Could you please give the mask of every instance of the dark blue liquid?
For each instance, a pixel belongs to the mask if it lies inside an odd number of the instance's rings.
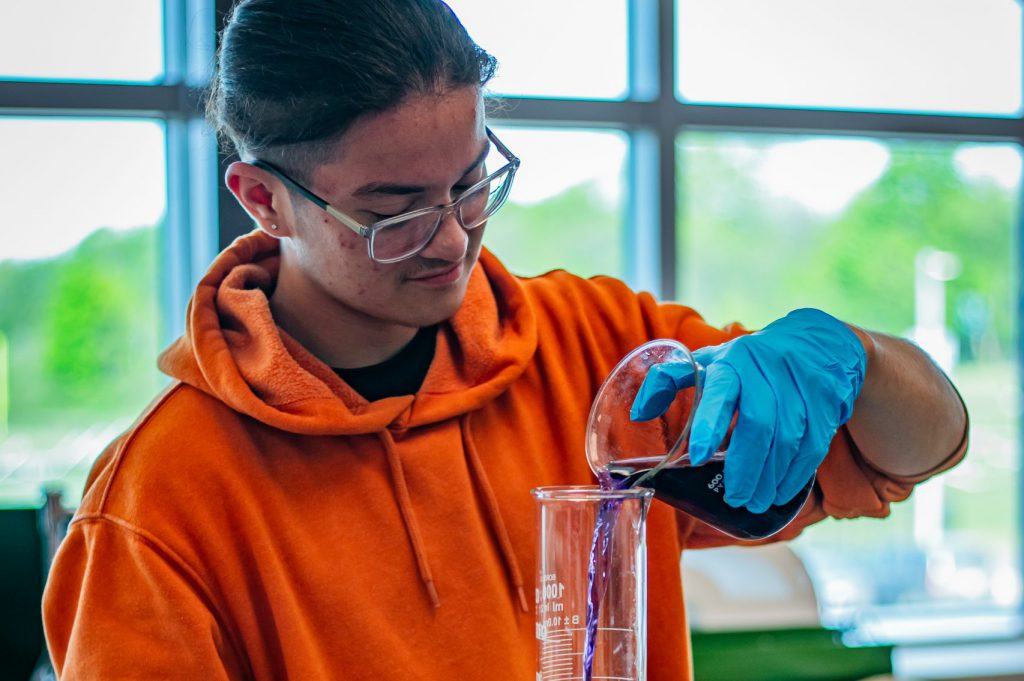
[[[713,459],[701,466],[675,465],[664,468],[640,485],[653,489],[656,498],[736,538],[747,540],[763,539],[777,533],[792,521],[802,508],[813,486],[813,476],[792,500],[784,504],[772,506],[762,513],[754,513],[745,508],[734,508],[724,501],[724,461]],[[612,462],[607,468],[607,473],[620,489],[631,487],[657,462],[651,459],[631,459]]]

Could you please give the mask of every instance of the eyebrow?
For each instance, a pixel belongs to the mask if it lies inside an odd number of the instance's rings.
[[[423,186],[398,184],[381,182],[372,182],[362,186],[354,192],[354,196],[366,196],[372,194],[405,195],[415,194],[424,192],[427,188]],[[471,165],[466,168],[462,175],[468,174],[483,162],[487,156],[491,145],[489,140],[481,152]]]

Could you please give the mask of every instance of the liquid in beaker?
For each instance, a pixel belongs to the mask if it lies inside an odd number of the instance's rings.
[[[784,504],[773,505],[763,512],[755,513],[743,507],[732,507],[724,501],[724,454],[719,453],[700,466],[691,466],[687,457],[662,469],[643,481],[642,485],[653,490],[655,497],[736,538],[748,540],[762,539],[775,534],[788,525],[799,513],[815,483],[813,477],[792,500]],[[657,463],[658,459],[613,460],[607,467],[607,473],[616,486],[629,488]]]

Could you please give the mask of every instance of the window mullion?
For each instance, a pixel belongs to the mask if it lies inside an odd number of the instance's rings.
[[[659,295],[666,300],[677,297],[676,285],[678,269],[681,265],[677,260],[677,235],[678,213],[676,138],[679,126],[678,116],[674,113],[680,108],[675,93],[676,69],[675,48],[676,0],[658,0],[657,42],[658,48],[659,88],[655,120],[658,145],[658,175],[660,282]]]
[[[193,288],[214,257],[219,233],[215,199],[219,181],[216,163],[216,145],[212,135],[204,131],[197,93],[209,80],[213,58],[215,25],[213,0],[164,0],[165,23],[166,78],[179,91],[179,104],[175,110],[166,112],[167,174],[168,205],[163,234],[161,268],[162,301],[165,307],[163,337],[166,342],[183,332],[182,312]]]

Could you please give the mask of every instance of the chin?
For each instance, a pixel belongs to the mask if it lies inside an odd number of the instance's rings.
[[[461,295],[455,300],[438,300],[436,304],[422,307],[412,313],[421,320],[415,325],[421,327],[435,325],[451,319],[456,313],[461,306],[463,296]]]
[[[476,257],[472,257],[472,263],[457,281],[445,286],[433,288],[421,287],[410,282],[400,288],[393,300],[401,305],[401,309],[395,309],[393,319],[397,322],[408,326],[423,327],[435,325],[450,319],[458,312],[466,295],[471,275],[476,263]]]
[[[437,291],[419,303],[407,309],[406,315],[409,325],[420,327],[431,326],[445,321],[453,317],[460,308],[465,296],[466,288],[464,284],[447,290]]]

